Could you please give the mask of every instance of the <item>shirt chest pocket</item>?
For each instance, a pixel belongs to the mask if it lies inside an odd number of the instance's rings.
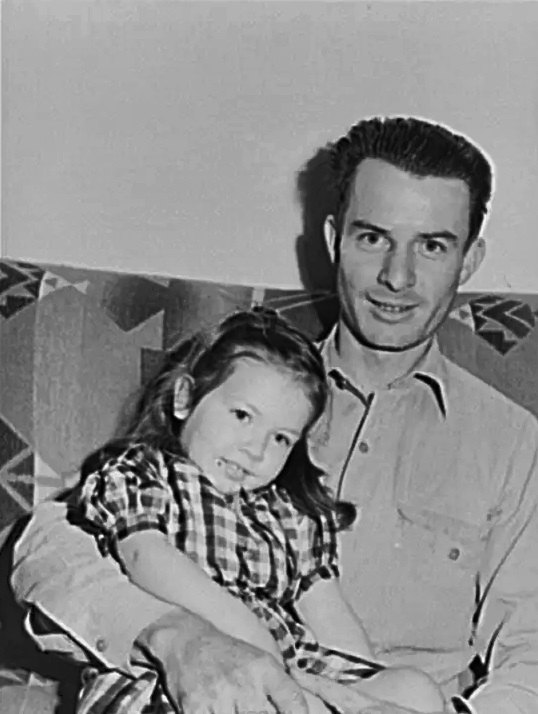
[[[479,569],[486,544],[487,532],[479,526],[426,508],[399,503],[397,507],[397,524],[396,547],[401,549],[403,558],[408,559],[417,577],[424,577],[429,580],[435,579],[437,585],[445,587],[456,586],[466,580],[474,580]]]

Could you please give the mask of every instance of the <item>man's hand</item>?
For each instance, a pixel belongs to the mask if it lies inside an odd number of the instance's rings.
[[[274,657],[248,644],[225,635],[201,618],[186,610],[179,609],[161,618],[142,633],[139,640],[159,662],[163,669],[169,694],[174,702],[180,704],[184,714],[229,714],[233,712],[247,712],[251,714],[308,714],[307,706],[300,688],[286,673]]]

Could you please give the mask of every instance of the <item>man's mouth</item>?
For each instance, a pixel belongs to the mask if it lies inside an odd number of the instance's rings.
[[[406,314],[410,312],[418,306],[415,304],[411,304],[393,303],[380,301],[370,297],[368,299],[371,304],[377,309],[387,314],[392,315],[402,315]]]

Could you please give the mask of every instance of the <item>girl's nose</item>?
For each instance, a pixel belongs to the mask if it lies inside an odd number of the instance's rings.
[[[243,449],[247,454],[250,459],[254,462],[259,462],[263,460],[267,444],[267,439],[265,435],[255,434],[251,434],[244,444]]]

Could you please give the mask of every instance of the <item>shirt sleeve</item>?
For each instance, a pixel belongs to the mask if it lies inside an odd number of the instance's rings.
[[[131,672],[131,658],[134,642],[145,628],[175,609],[130,583],[112,559],[102,557],[97,548],[95,540],[68,521],[67,508],[65,503],[43,502],[34,511],[32,518],[15,545],[11,581],[16,599],[29,610],[28,627],[41,649],[60,652],[80,662],[87,662],[89,653],[110,668]],[[37,618],[31,616],[37,613],[44,615],[44,620],[53,625],[47,632],[36,636],[31,626]]]
[[[147,530],[158,530],[167,535],[173,498],[168,482],[168,470],[162,454],[148,449],[142,446],[134,446],[122,454],[107,461],[99,470],[89,474],[80,488],[77,503],[82,519],[81,525],[87,528],[96,535],[99,546],[104,555],[111,553],[116,556],[116,543],[135,532]]]
[[[321,579],[327,580],[339,577],[337,528],[335,516],[331,515],[321,515],[315,518],[303,516],[298,537],[295,542],[300,550],[296,554],[298,565],[298,572],[297,597],[301,597],[317,581]]]
[[[487,566],[481,571],[481,593],[484,597],[484,607],[480,615],[477,631],[477,642],[487,644],[493,641],[490,673],[483,685],[478,688],[469,700],[476,714],[535,714],[538,710],[538,432],[538,422],[530,416],[515,445],[510,471],[507,475],[503,500],[497,522],[493,525],[487,549]]]

